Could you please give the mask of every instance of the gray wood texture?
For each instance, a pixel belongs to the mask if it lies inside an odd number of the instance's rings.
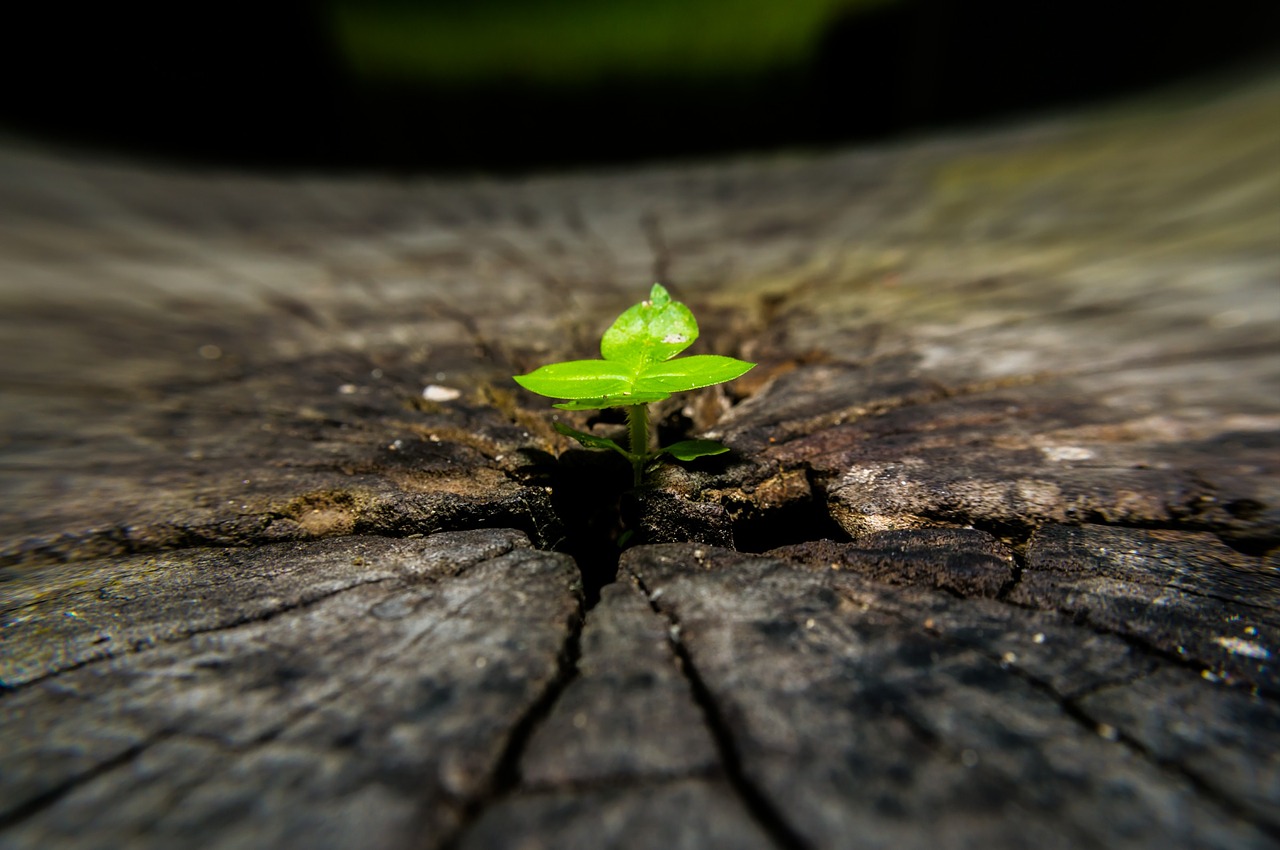
[[[1017,125],[866,149],[508,180],[266,177],[104,161],[6,144],[0,158],[0,848],[649,848],[1278,847],[1280,836],[1280,81],[1267,75]],[[692,307],[704,330],[696,349],[758,361],[740,381],[660,405],[663,432],[714,435],[733,453],[655,472],[652,489],[624,494],[626,470],[559,437],[552,414],[609,435],[616,421],[554,411],[508,379],[550,360],[592,356],[601,330],[657,278]],[[620,516],[639,543],[616,560]]]

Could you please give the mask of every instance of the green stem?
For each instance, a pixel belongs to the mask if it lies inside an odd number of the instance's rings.
[[[649,446],[649,437],[648,433],[649,417],[647,404],[641,404],[627,407],[630,456],[633,468],[634,478],[634,486],[638,487],[641,483],[644,468],[650,458],[648,450]]]

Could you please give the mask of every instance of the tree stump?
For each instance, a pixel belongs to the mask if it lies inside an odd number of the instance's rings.
[[[418,848],[1277,847],[1280,833],[1280,83],[1273,77],[1008,127],[862,150],[509,180],[261,177],[104,162],[12,146],[0,153],[0,443],[5,509],[0,525],[0,848]],[[690,305],[704,327],[696,350],[758,361],[738,383],[666,402],[655,414],[666,435],[704,433],[728,443],[732,454],[662,469],[637,493],[612,458],[573,448],[552,429],[553,413],[608,434],[616,421],[554,411],[509,380],[549,360],[594,356],[600,331],[658,279]]]

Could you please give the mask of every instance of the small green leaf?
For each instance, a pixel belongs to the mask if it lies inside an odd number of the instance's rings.
[[[621,393],[630,392],[633,388],[634,375],[621,365],[602,360],[578,360],[549,364],[527,374],[513,377],[516,382],[530,391],[553,398],[574,399],[602,398]]]
[[[634,375],[648,365],[670,359],[693,343],[699,335],[697,323],[691,312],[684,304],[671,300],[666,290],[659,284],[654,284],[649,300],[635,305],[624,312],[604,334],[601,343],[601,354],[607,360],[627,365]]]
[[[625,393],[606,397],[583,399],[578,399],[553,405],[557,408],[567,410],[582,410],[627,407],[664,400],[670,397],[670,393],[658,392],[648,393]]]
[[[590,448],[612,449],[625,455],[626,451],[614,441],[577,430],[556,421],[553,425],[555,430],[578,441],[582,446]]]
[[[644,468],[663,454],[682,461],[726,453],[729,448],[712,440],[687,440],[653,453],[649,451],[647,404],[668,399],[671,393],[701,388],[733,380],[752,368],[755,364],[725,356],[707,355],[675,357],[698,338],[697,322],[686,306],[672,299],[663,286],[654,283],[648,300],[627,309],[606,331],[600,345],[603,359],[570,361],[552,364],[514,378],[522,387],[539,394],[565,400],[555,406],[562,409],[581,410],[620,407],[628,408],[630,445],[641,447],[631,452],[612,441],[556,423],[556,430],[588,447],[616,451],[631,463],[635,486],[642,485]]]
[[[677,460],[686,461],[692,460],[702,457],[722,454],[731,451],[729,447],[713,440],[697,439],[678,442],[661,450],[660,454],[664,453],[669,454]]]
[[[751,369],[755,364],[729,357],[716,355],[693,355],[647,366],[635,382],[634,387],[637,392],[661,392],[672,393],[709,386],[735,379]]]

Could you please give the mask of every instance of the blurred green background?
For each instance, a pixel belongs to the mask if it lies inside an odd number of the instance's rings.
[[[376,170],[396,172],[518,172],[793,148],[816,148],[908,135],[1111,98],[1188,79],[1270,65],[1280,53],[1280,2],[1253,0],[1147,3],[1077,0],[1069,4],[1029,4],[1021,0],[411,0],[328,0],[322,3],[228,1],[157,6],[21,4],[6,11],[0,134],[31,142],[202,165],[273,170]]]
[[[731,78],[802,67],[812,59],[826,31],[840,16],[893,1],[889,0],[630,0],[490,0],[486,2],[432,2],[335,0],[328,5],[329,20],[339,51],[353,74],[363,80],[420,83],[484,84],[514,79],[528,85],[582,87],[602,78]]]

